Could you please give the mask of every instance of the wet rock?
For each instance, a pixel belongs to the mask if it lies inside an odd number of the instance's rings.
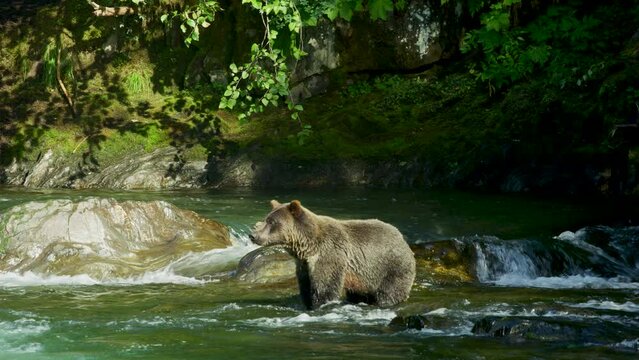
[[[290,281],[296,278],[297,259],[283,246],[277,245],[259,248],[247,254],[240,260],[237,271],[236,276],[240,280],[253,283],[273,283]]]
[[[398,316],[392,319],[388,326],[396,330],[404,330],[411,329],[420,330],[424,328],[426,323],[426,317],[419,315],[411,315],[407,316]]]
[[[136,201],[119,202],[113,199],[90,198],[79,202],[67,200],[55,200],[44,202],[31,202],[13,207],[0,216],[0,270],[20,272],[31,271],[38,273],[65,275],[86,274],[96,279],[106,279],[139,275],[145,272],[160,269],[190,252],[200,252],[230,246],[228,230],[220,223],[203,218],[192,211],[183,210],[163,201],[142,202]]]
[[[476,256],[473,250],[467,243],[463,243],[457,240],[444,240],[417,245],[413,245],[412,249],[415,254],[418,271],[424,276],[429,283],[438,284],[451,284],[473,282],[477,280],[475,274],[475,260]]]
[[[550,319],[546,320],[525,318],[504,318],[486,317],[476,322],[472,329],[472,333],[478,335],[485,335],[495,337],[499,337],[518,338],[530,340],[565,341],[583,341],[583,338],[588,336],[588,332],[584,329],[573,326],[569,323]]]
[[[566,230],[554,239],[575,248],[565,251],[571,255],[570,263],[578,265],[580,269],[588,270],[606,277],[615,277],[622,276],[634,281],[639,279],[639,254],[636,250],[639,246],[639,226],[621,227],[593,226],[580,229],[574,233]]]

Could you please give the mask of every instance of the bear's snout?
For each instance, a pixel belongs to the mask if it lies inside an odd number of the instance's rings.
[[[259,238],[259,233],[263,228],[265,224],[261,221],[256,223],[251,232],[248,236],[251,242],[252,242],[258,245],[263,245],[263,240],[262,242]]]
[[[261,241],[258,237],[258,236],[253,233],[252,233],[248,236],[251,242],[257,245],[263,245],[263,241]]]

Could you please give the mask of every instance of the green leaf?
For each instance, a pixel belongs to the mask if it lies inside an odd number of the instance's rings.
[[[338,9],[339,16],[345,20],[348,21],[350,21],[354,12],[352,8],[348,7],[342,7]]]
[[[191,19],[187,19],[186,23],[191,27],[194,28],[196,27],[196,23],[195,20]]]
[[[338,14],[338,8],[336,7],[331,7],[327,9],[326,8],[325,13],[330,20],[333,21],[337,18]]]
[[[521,0],[503,0],[503,4],[506,6],[510,6],[512,5],[519,4],[523,1]]]
[[[289,31],[297,33],[299,33],[299,27],[300,29],[299,23],[295,22],[290,22],[288,25]]]
[[[374,20],[380,19],[384,20],[388,18],[388,13],[393,11],[393,0],[369,0],[368,7],[371,19]]]
[[[510,26],[510,18],[508,12],[499,12],[493,11],[486,16],[482,18],[482,23],[485,24],[487,29],[490,30],[499,31],[508,29]]]
[[[468,0],[468,6],[471,16],[474,16],[484,5],[485,7],[486,1],[484,0]]]
[[[314,16],[312,16],[307,19],[303,21],[304,25],[311,26],[316,26],[318,21],[318,18]]]
[[[229,67],[230,69],[233,73],[237,73],[238,72],[238,68],[237,68],[236,64],[232,63]]]
[[[160,20],[162,23],[166,22],[167,18],[168,18],[168,14],[163,14],[160,19]]]

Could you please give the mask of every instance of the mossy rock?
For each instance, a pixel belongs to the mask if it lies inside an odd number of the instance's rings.
[[[472,253],[466,250],[466,246],[459,244],[454,240],[446,240],[412,246],[416,258],[417,270],[426,278],[428,282],[435,284],[451,284],[475,282],[477,280],[474,272],[474,257]]]

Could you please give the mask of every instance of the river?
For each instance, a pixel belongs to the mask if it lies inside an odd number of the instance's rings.
[[[487,195],[448,191],[377,190],[253,191],[94,192],[0,188],[0,212],[27,201],[54,199],[81,199],[87,197],[109,197],[124,200],[164,200],[226,224],[231,230],[234,245],[227,249],[188,255],[180,264],[188,263],[192,272],[177,271],[177,264],[136,277],[96,280],[86,276],[62,276],[44,273],[0,273],[0,359],[233,359],[334,358],[375,359],[563,359],[636,359],[639,352],[639,253],[636,228],[594,228],[614,240],[616,252],[584,241],[584,227],[607,223],[616,217],[612,208],[598,204],[521,196]],[[410,243],[417,247],[440,241],[452,241],[473,250],[476,282],[436,283],[428,280],[427,269],[419,270],[409,301],[389,309],[360,304],[332,303],[312,312],[302,308],[295,286],[247,284],[231,278],[240,257],[256,247],[247,240],[248,229],[269,211],[268,199],[283,201],[297,199],[314,212],[339,218],[378,218],[396,225]],[[518,336],[492,336],[477,330],[482,320],[493,319],[533,329]],[[424,322],[422,330],[388,326],[392,319],[403,314],[419,314]]]

